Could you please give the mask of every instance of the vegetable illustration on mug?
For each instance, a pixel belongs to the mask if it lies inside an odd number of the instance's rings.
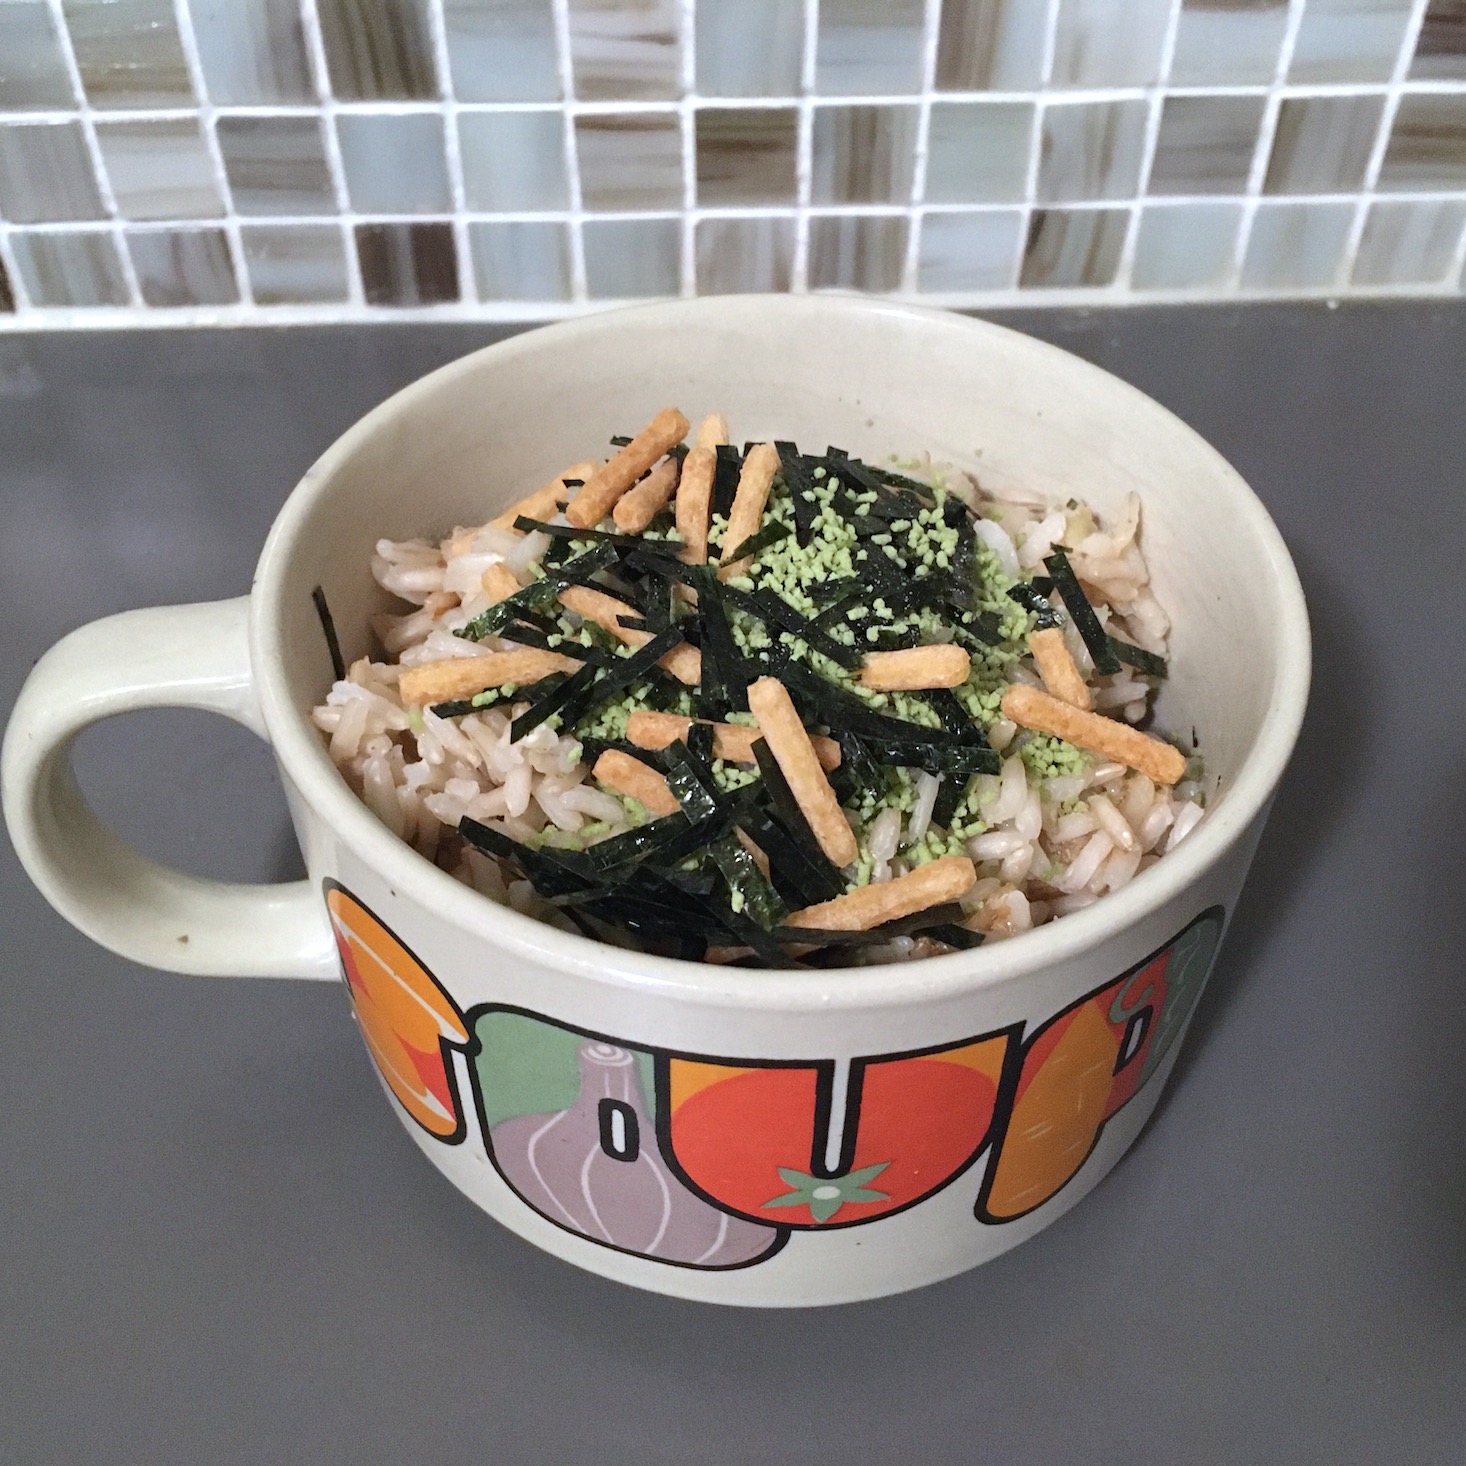
[[[358,1023],[388,1091],[422,1129],[446,1145],[465,1142],[472,1128],[455,1053],[462,1056],[480,1139],[501,1179],[528,1206],[555,1225],[606,1247],[677,1266],[716,1270],[745,1267],[771,1258],[795,1231],[818,1232],[868,1224],[918,1205],[985,1160],[975,1208],[977,1222],[1001,1227],[1047,1203],[1080,1172],[1110,1119],[1140,1091],[1175,1043],[1204,984],[1224,923],[1220,907],[1206,909],[1156,953],[1049,1018],[910,1052],[811,1060],[691,1055],[586,1030],[522,1008],[487,1003],[461,1013],[441,984],[373,914],[336,882],[328,882],[326,897]]]

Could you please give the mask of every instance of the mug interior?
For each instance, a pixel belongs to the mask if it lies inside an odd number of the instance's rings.
[[[1260,503],[1220,455],[1169,412],[1120,380],[1060,350],[993,325],[935,312],[836,298],[779,296],[678,302],[601,314],[528,333],[447,366],[388,400],[343,437],[307,474],[271,533],[255,591],[262,692],[279,753],[302,789],[330,780],[355,804],[306,719],[330,686],[331,666],[310,593],[318,584],[325,592],[347,661],[372,652],[371,614],[400,607],[374,584],[368,566],[377,539],[439,538],[458,526],[479,524],[577,459],[606,454],[612,433],[633,433],[660,408],[675,404],[691,419],[722,411],[736,440],[790,439],[817,448],[832,443],[875,462],[925,452],[972,472],[989,492],[1036,491],[1054,502],[1077,496],[1112,516],[1132,489],[1142,497],[1141,539],[1156,596],[1171,617],[1170,674],[1157,703],[1157,727],[1200,743],[1213,810],[1184,847],[1104,902],[1020,939],[1034,945],[1057,927],[1091,927],[1106,907],[1111,921],[1163,897],[1198,859],[1214,858],[1267,801],[1293,744],[1306,695],[1309,651],[1302,597],[1286,550]],[[962,956],[981,963],[995,947]]]

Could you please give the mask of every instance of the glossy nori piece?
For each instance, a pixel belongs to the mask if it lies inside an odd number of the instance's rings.
[[[942,775],[941,782],[933,808],[931,818],[932,823],[942,829],[948,829],[966,794],[971,778],[950,774]]]
[[[774,443],[779,455],[782,475],[791,495],[791,504],[795,519],[798,542],[802,547],[809,543],[817,506],[812,496],[814,462],[800,454],[796,444],[783,440]]]
[[[791,836],[769,811],[751,799],[738,812],[735,821],[764,853],[770,861],[770,879],[783,900],[793,909],[816,904],[843,892],[844,881],[826,859],[821,865],[812,858],[806,843]]]
[[[719,444],[716,450],[716,466],[712,491],[711,512],[726,519],[731,509],[742,468],[742,456],[732,444]]]
[[[698,624],[701,632],[702,674],[698,692],[698,707],[701,717],[720,722],[729,711],[747,711],[748,672],[735,641],[724,610],[722,588],[716,577],[704,571],[692,580],[698,591]]]
[[[489,608],[455,633],[459,637],[476,642],[496,633],[525,612],[543,612],[554,603],[561,589],[612,564],[617,556],[615,545],[598,544],[583,554],[549,571],[541,578],[532,582]]]
[[[742,909],[765,931],[771,931],[787,917],[788,909],[759,867],[751,854],[732,831],[727,831],[709,844],[709,852],[727,883],[730,894],[735,894],[742,900]],[[730,912],[738,914],[730,901]]]
[[[784,775],[766,742],[761,738],[754,741],[753,750],[767,796],[769,813],[798,852],[800,860],[801,883],[830,893],[816,899],[831,899],[845,890],[845,881],[839,870],[825,854],[807,821]],[[758,842],[758,835],[750,828],[749,833]],[[774,853],[765,848],[772,862]]]
[[[592,663],[587,663],[574,673],[560,679],[551,687],[552,679],[545,679],[533,686],[535,695],[528,708],[512,720],[510,732],[510,743],[518,741],[553,715],[560,714],[563,726],[570,726],[578,715],[583,698],[590,692],[603,669]]]
[[[1063,625],[1063,617],[1049,602],[1047,594],[1040,591],[1032,581],[1015,583],[1007,592],[1009,598],[1037,617],[1034,629],[1039,630]]]
[[[1043,562],[1053,578],[1054,585],[1088,650],[1097,672],[1106,675],[1120,671],[1120,660],[1112,649],[1109,638],[1078,582],[1067,555],[1062,548],[1056,548]]]
[[[731,563],[748,558],[755,558],[765,550],[785,539],[793,532],[787,524],[774,520],[763,526],[730,551],[725,548],[720,554],[720,563]]]
[[[818,624],[819,618],[808,618],[773,591],[761,588],[750,592],[726,586],[722,592],[724,598],[737,608],[755,616],[778,631],[787,631],[806,641],[809,646],[844,667],[853,669],[861,664],[863,654],[860,648],[836,641]]]
[[[717,813],[720,801],[710,770],[691,751],[685,742],[678,740],[663,751],[662,768],[669,790],[678,801],[683,813],[691,820],[707,819]]]

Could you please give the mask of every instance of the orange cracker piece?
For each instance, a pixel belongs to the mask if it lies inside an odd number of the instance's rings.
[[[727,419],[721,414],[709,414],[701,419],[697,427],[695,437],[695,447],[714,449],[718,446],[730,443]]]
[[[607,749],[598,758],[591,771],[593,776],[607,787],[640,803],[655,817],[675,813],[680,807],[661,773],[620,750]]]
[[[733,552],[758,531],[773,479],[780,466],[778,451],[772,443],[760,443],[751,449],[744,461],[722,543],[725,552]],[[744,573],[751,562],[747,556],[736,561],[720,565],[718,573],[720,579],[725,580]]]
[[[492,527],[522,533],[513,529],[515,518],[521,516],[542,521],[551,519],[571,493],[565,480],[586,480],[599,469],[600,465],[592,460],[575,463],[490,521]],[[449,553],[460,553],[456,538]]]
[[[878,692],[958,687],[967,680],[970,670],[970,658],[967,651],[955,644],[935,644],[885,652],[870,652],[865,655],[860,676],[861,684]]]
[[[496,562],[487,567],[481,578],[481,585],[484,592],[489,598],[492,604],[496,604],[518,591],[521,587],[517,577],[504,562]]]
[[[1002,699],[1002,712],[1015,724],[1056,736],[1086,750],[1124,764],[1150,777],[1157,784],[1170,786],[1183,778],[1186,758],[1171,745],[1117,721],[1075,707],[1031,686],[1010,684]]]
[[[749,685],[747,692],[749,708],[825,855],[839,868],[853,863],[858,853],[857,841],[849,822],[825,774],[812,743],[784,686],[773,677],[765,677]]]
[[[558,598],[566,608],[595,623],[627,645],[638,649],[652,639],[652,633],[642,629],[622,626],[618,618],[635,616],[634,608],[604,592],[578,585],[565,588]],[[659,660],[659,665],[687,685],[697,685],[700,680],[701,658],[698,649],[684,643],[675,647]]]
[[[704,564],[707,560],[708,536],[712,491],[716,468],[716,454],[712,448],[695,447],[688,454],[683,464],[675,502],[676,526],[683,542],[680,558],[687,564]]]
[[[594,527],[611,511],[616,503],[654,463],[684,439],[689,429],[688,420],[679,410],[667,408],[658,413],[629,443],[619,449],[608,462],[593,472],[567,506],[566,519],[576,528]]]
[[[787,925],[833,931],[868,930],[892,921],[959,898],[976,883],[976,869],[967,856],[946,856],[919,866],[904,875],[882,882],[869,884],[828,901],[791,913]]]
[[[685,740],[694,720],[669,713],[640,710],[630,714],[627,725],[627,738],[639,747],[651,750],[663,749],[680,739]],[[762,736],[758,727],[713,722],[713,754],[716,759],[750,765],[755,762],[753,744]],[[814,734],[810,739],[822,768],[829,772],[839,767],[842,756],[840,746],[834,739]]]
[[[452,658],[403,669],[399,681],[399,694],[404,705],[423,705],[469,698],[488,689],[511,683],[518,685],[534,683],[555,672],[579,670],[580,663],[558,653],[536,648],[522,648],[472,657]]]
[[[1033,631],[1028,638],[1029,648],[1046,689],[1053,696],[1079,709],[1090,710],[1092,706],[1091,693],[1069,650],[1062,631],[1055,626]]]
[[[424,609],[428,610],[434,619],[438,619],[448,611],[455,608],[460,604],[459,597],[456,592],[446,591],[436,591],[429,594],[424,603]]]
[[[618,529],[625,533],[639,533],[645,529],[656,515],[671,499],[677,487],[680,467],[677,458],[669,456],[657,465],[616,503],[613,510],[613,519]]]

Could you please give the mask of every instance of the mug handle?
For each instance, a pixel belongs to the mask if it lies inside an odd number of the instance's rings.
[[[147,858],[102,824],[79,791],[69,747],[84,727],[117,714],[152,707],[192,707],[227,716],[268,739],[253,687],[248,640],[248,596],[233,600],[129,611],[83,626],[60,641],[35,666],[17,700],[5,738],[0,773],[5,818],[21,862],[41,892],[62,915],[95,941],[128,959],[177,973],[337,979],[336,949],[324,909],[309,880],[269,885],[220,882],[187,875]]]

